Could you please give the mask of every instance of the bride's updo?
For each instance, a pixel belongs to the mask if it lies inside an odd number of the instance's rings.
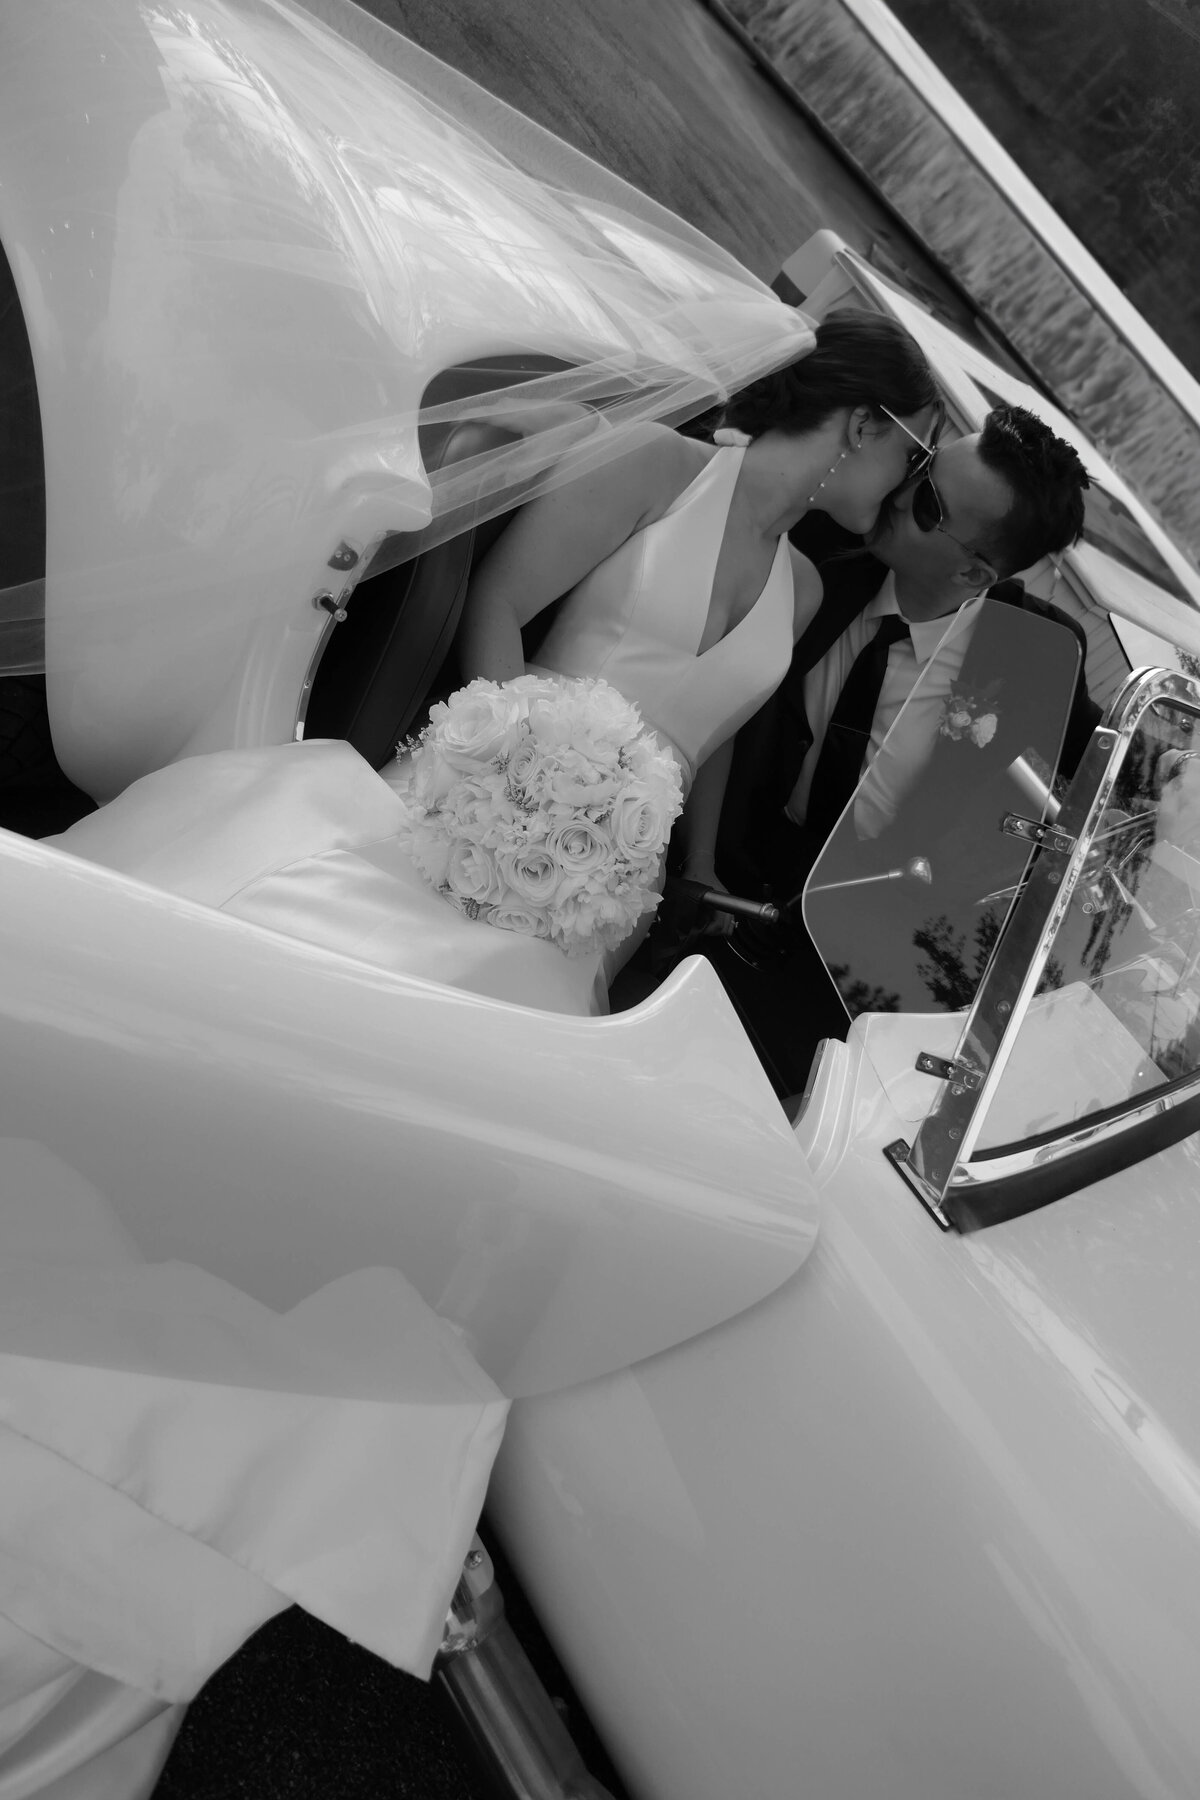
[[[865,405],[882,421],[884,408],[906,419],[937,400],[935,382],[918,342],[905,328],[885,316],[846,312],[829,318],[817,327],[815,347],[809,354],[760,378],[730,398],[723,411],[721,423],[755,437],[771,429],[800,434],[816,429],[841,408]]]

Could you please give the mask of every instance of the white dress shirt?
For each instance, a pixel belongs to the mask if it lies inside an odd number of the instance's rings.
[[[949,615],[909,623],[910,637],[892,645],[864,759],[864,768],[875,768],[877,779],[855,799],[855,823],[860,837],[873,838],[893,816],[897,804],[919,775],[939,729],[946,700],[961,669],[969,632],[962,627],[973,622],[979,603],[972,602]],[[890,569],[879,592],[804,679],[804,701],[814,738],[785,810],[797,825],[805,821],[813,774],[835,705],[856,658],[874,636],[882,619],[893,614],[903,616],[896,597],[894,573]],[[906,712],[897,741],[889,744],[885,760],[878,760],[879,751],[922,676],[920,691]]]

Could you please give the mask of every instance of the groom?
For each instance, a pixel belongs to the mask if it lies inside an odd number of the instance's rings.
[[[1029,596],[1012,574],[1073,543],[1081,532],[1087,476],[1074,450],[1026,409],[1002,406],[989,413],[981,432],[937,449],[923,472],[895,494],[867,549],[858,548],[821,513],[809,514],[792,538],[820,567],[825,598],[799,642],[781,688],[738,736],[717,846],[718,872],[731,891],[788,900],[796,895],[846,802],[960,607],[981,593],[1067,626],[1084,648],[1081,629],[1056,608]],[[845,1034],[846,1016],[805,933],[797,929],[787,935],[788,955],[770,957],[759,975],[719,958],[784,1092],[801,1087],[816,1037]],[[1100,715],[1079,676],[1060,762],[1072,771]],[[979,629],[970,656],[974,681],[994,635]],[[947,695],[934,692],[929,701],[935,716]],[[798,1035],[799,1016],[812,1028]]]
[[[1086,649],[1080,627],[1058,609],[1028,594],[1012,574],[1075,542],[1082,528],[1086,474],[1074,450],[1024,408],[1001,406],[989,413],[982,431],[938,449],[924,473],[894,494],[866,549],[846,548],[856,543],[819,512],[809,514],[792,533],[792,542],[817,562],[825,589],[821,607],[796,646],[789,672],[774,696],[738,736],[718,842],[718,871],[732,890],[753,893],[765,886],[787,899],[799,886],[851,793],[961,605],[981,593],[1066,625]],[[1081,680],[1074,698],[1061,763],[1072,770],[1100,714]]]

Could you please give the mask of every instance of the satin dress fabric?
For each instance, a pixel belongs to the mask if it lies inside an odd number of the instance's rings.
[[[399,1667],[427,1676],[500,1441],[508,1405],[452,1328],[439,1319],[394,1268],[366,1268],[332,1281],[279,1314],[196,1266],[147,1262],[102,1192],[60,1156],[34,1140],[3,1139],[0,1169],[0,1800],[140,1800],[151,1793],[187,1700],[260,1624],[293,1602]]]
[[[591,571],[563,600],[537,656],[538,667],[570,676],[601,676],[638,707],[646,724],[678,755],[687,789],[700,763],[768,700],[790,666],[794,629],[793,584],[788,539],[781,537],[768,578],[754,605],[731,631],[700,654],[720,552],[746,446],[722,446],[661,518],[640,530]]]
[[[361,1270],[278,1316],[199,1268],[146,1264],[98,1190],[41,1145],[7,1142],[0,1168],[12,1191],[0,1244],[0,1525],[0,1800],[127,1800],[150,1791],[185,1701],[255,1627],[293,1600],[402,1667],[426,1673],[502,1432],[506,1403],[460,1342],[393,1270]],[[604,966],[464,918],[427,887],[401,846],[403,762],[379,777],[346,743],[317,741],[201,755],[155,771],[45,845],[354,960],[522,1005],[581,1014],[606,1008]],[[764,699],[786,670],[792,642],[792,581],[785,540],[755,607],[725,639],[697,655],[742,450],[720,450],[664,516],[610,556],[569,595],[540,659],[563,674],[606,675],[679,757],[685,776]]]

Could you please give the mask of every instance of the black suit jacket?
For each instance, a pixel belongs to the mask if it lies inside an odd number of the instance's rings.
[[[820,513],[807,518],[793,538],[820,568],[825,590],[821,606],[795,647],[789,671],[771,699],[738,734],[718,839],[717,860],[722,879],[735,891],[754,893],[790,880],[795,871],[778,867],[779,820],[814,738],[804,703],[804,680],[880,590],[888,570],[865,550],[841,547],[856,542]],[[1064,772],[1072,773],[1101,714],[1087,694],[1081,658],[1060,764]],[[1060,610],[1026,593],[1019,580],[1006,580],[989,590],[988,597],[1049,619],[1069,629],[1084,652],[1087,644],[1080,627]],[[967,652],[961,678],[963,685],[982,684],[994,637],[985,631]]]

